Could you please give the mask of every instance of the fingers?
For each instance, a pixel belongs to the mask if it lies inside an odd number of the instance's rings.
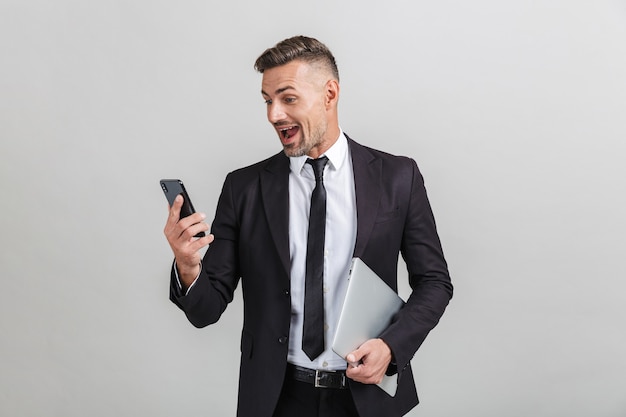
[[[357,367],[361,362],[362,358],[364,354],[362,350],[357,350],[347,355],[346,359],[349,365],[353,367]]]
[[[204,220],[206,219],[206,215],[203,213],[195,213],[191,215],[180,220],[176,224],[175,229],[178,231],[179,235],[182,239],[190,241],[200,232],[207,232],[209,228],[208,224]]]
[[[182,195],[178,195],[170,208],[168,217],[164,231],[169,241],[172,238],[177,238],[184,235],[185,239],[190,239],[203,230],[205,232],[209,230],[209,228],[207,224],[203,222],[207,217],[204,213],[195,213],[181,219],[180,214],[181,208],[183,204],[183,199]]]
[[[177,263],[183,269],[188,269],[196,267],[200,261],[200,249],[209,245],[214,239],[214,235],[208,234],[201,238],[194,238],[199,232],[209,232],[209,225],[205,222],[206,216],[204,213],[195,213],[182,219],[179,219],[181,209],[183,202],[183,198],[180,194],[174,201],[170,209],[164,230],[164,233],[173,252]]]
[[[169,210],[168,223],[172,222],[175,224],[179,219],[180,215],[180,211],[183,203],[183,199],[182,195],[179,194],[175,199],[172,205]]]
[[[350,365],[346,371],[346,375],[350,378],[361,383],[374,384],[381,382],[391,361],[391,351],[387,344],[381,339],[372,339],[367,341],[356,350],[347,355],[346,359]]]

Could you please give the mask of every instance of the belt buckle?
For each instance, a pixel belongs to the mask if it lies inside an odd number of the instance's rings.
[[[333,388],[332,386],[323,384],[321,381],[322,375],[325,374],[335,373],[336,372],[325,371],[315,370],[315,377],[314,386],[317,388]],[[345,375],[341,373],[341,379],[340,384],[337,388],[341,388],[345,387]]]

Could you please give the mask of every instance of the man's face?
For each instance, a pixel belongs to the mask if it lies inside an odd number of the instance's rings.
[[[262,87],[262,93],[267,105],[267,116],[269,121],[275,128],[287,156],[299,156],[308,155],[316,157],[327,149],[325,145],[329,140],[325,137],[328,127],[327,91],[326,86],[329,78],[327,72],[315,65],[299,61],[293,61],[281,66],[265,70],[263,74]]]

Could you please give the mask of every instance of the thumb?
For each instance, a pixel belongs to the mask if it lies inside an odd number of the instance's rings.
[[[352,352],[347,355],[346,360],[353,366],[358,366],[362,359],[365,355],[365,353],[359,346],[359,348]]]

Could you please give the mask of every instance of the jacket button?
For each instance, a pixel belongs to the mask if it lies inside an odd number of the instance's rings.
[[[284,289],[284,290],[283,292],[285,296],[289,296],[290,294],[289,289]]]
[[[281,336],[278,340],[278,341],[280,344],[284,344],[286,343],[288,339],[287,336]]]

